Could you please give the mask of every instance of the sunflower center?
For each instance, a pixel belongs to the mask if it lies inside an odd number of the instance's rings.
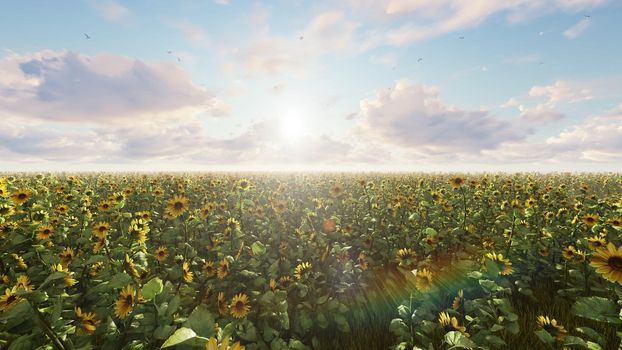
[[[244,306],[244,303],[241,301],[237,301],[235,305],[235,308],[238,310],[242,310]]]
[[[13,303],[17,300],[16,296],[12,295],[8,297],[6,301],[6,304],[9,305]]]
[[[608,258],[608,265],[614,269],[620,271],[622,271],[622,257],[615,256]]]
[[[125,299],[126,305],[130,306],[133,305],[133,296],[131,295],[127,295]]]
[[[181,210],[183,208],[184,204],[181,202],[175,202],[174,204],[174,208],[177,210]]]
[[[19,199],[24,199],[28,196],[24,193],[19,193],[18,196]]]

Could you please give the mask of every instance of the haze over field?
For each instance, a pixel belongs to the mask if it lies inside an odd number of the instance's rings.
[[[247,1],[233,0],[121,2],[120,0],[50,2],[22,1],[0,3],[0,170],[322,170],[429,171],[622,171],[622,50],[618,33],[622,33],[622,3],[610,0],[461,0],[417,1],[413,0]]]

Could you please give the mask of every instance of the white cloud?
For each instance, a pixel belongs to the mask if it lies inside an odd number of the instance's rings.
[[[528,126],[529,125],[539,125],[552,123],[560,120],[566,117],[565,115],[557,111],[553,107],[543,104],[539,104],[534,107],[530,108],[524,108],[521,104],[520,108],[521,112],[520,117],[522,122],[526,122]]]
[[[89,4],[95,8],[99,15],[108,20],[115,22],[122,22],[128,18],[130,14],[130,12],[128,8],[113,0],[90,0]]]
[[[485,149],[494,149],[504,142],[521,140],[525,136],[523,132],[513,128],[512,124],[494,117],[484,110],[466,111],[445,104],[441,99],[437,88],[423,85],[414,86],[405,81],[398,81],[392,91],[379,91],[374,98],[365,99],[360,102],[362,121],[361,129],[364,134],[380,141],[424,154],[461,153],[475,153]]]
[[[204,48],[209,47],[209,38],[206,32],[200,27],[188,21],[184,20],[174,21],[169,24],[174,28],[180,30],[186,40],[196,46]]]
[[[563,32],[564,36],[565,36],[570,39],[573,39],[581,35],[585,30],[591,26],[592,21],[588,19],[582,19],[574,25]]]
[[[0,112],[49,121],[79,121],[85,123],[110,123],[141,119],[169,119],[176,115],[191,115],[195,113],[205,113],[219,115],[226,113],[228,107],[208,91],[193,84],[189,75],[173,63],[149,63],[119,55],[105,54],[90,56],[65,51],[59,52],[47,50],[25,55],[10,55],[0,60]]]
[[[554,104],[561,102],[572,103],[594,99],[594,96],[592,90],[593,83],[591,82],[565,81],[561,80],[550,85],[542,86],[533,86],[529,91],[529,97],[543,97],[547,98],[549,103]]]
[[[228,5],[230,2],[230,0],[213,0],[214,2],[215,3],[221,5]]]

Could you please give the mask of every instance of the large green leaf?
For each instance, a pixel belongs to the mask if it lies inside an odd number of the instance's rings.
[[[577,316],[582,317],[596,321],[614,324],[621,324],[622,322],[619,317],[619,309],[614,301],[606,298],[595,296],[590,297],[580,297],[575,303],[572,308],[573,313]]]

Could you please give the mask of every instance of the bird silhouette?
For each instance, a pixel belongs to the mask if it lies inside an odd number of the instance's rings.
[[[87,33],[83,33],[85,37],[85,39],[90,39],[91,38]]]
[[[584,19],[588,20],[592,18],[591,17],[590,15],[584,15]]]
[[[172,54],[172,51],[168,50],[167,52],[168,54]]]
[[[180,62],[182,61],[180,57],[177,57],[177,61]]]
[[[466,37],[463,36],[459,36],[459,39],[462,40]]]
[[[417,62],[420,62],[424,59],[420,57],[420,58],[417,59]]]
[[[300,35],[299,40],[303,40],[304,38],[305,37],[301,36]]]

